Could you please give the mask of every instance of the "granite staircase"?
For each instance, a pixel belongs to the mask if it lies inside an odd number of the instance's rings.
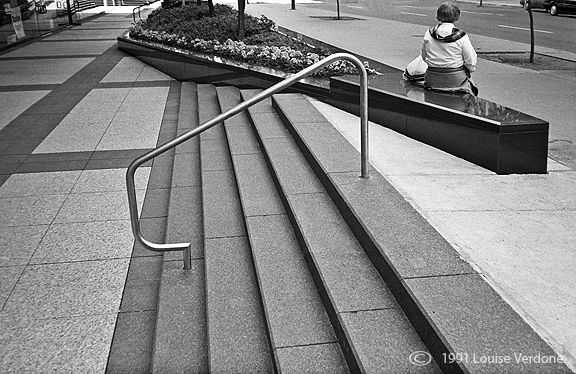
[[[175,148],[166,242],[192,241],[192,270],[182,271],[181,253],[165,253],[158,305],[152,368],[153,373],[304,373],[388,373],[499,372],[507,368],[517,372],[530,372],[531,366],[502,366],[452,360],[450,354],[463,353],[512,355],[513,348],[527,354],[554,354],[545,342],[512,310],[456,252],[373,168],[369,179],[359,179],[359,154],[302,94],[279,94],[258,104]],[[254,95],[259,91],[183,82],[178,119],[178,134],[188,131]],[[558,372],[566,369],[562,365],[538,366],[538,372]]]

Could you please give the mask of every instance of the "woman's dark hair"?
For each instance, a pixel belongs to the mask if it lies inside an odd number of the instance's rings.
[[[441,4],[437,10],[437,15],[436,17],[438,21],[443,22],[447,22],[452,23],[458,20],[460,15],[460,11],[457,5],[450,2],[446,2]]]

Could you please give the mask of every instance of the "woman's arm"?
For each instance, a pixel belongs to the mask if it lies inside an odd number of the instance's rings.
[[[477,55],[469,39],[468,34],[461,38],[462,44],[462,53],[464,64],[469,71],[474,72],[477,64]]]

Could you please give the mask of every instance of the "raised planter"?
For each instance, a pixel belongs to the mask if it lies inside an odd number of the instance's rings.
[[[539,174],[547,172],[547,162],[549,126],[548,122],[486,100],[468,95],[448,94],[430,91],[401,81],[401,71],[370,60],[371,66],[384,73],[369,78],[369,119],[375,122],[492,171],[498,174]],[[126,33],[118,39],[119,48],[179,81],[231,85],[241,88],[260,88],[265,89],[286,78],[289,74],[278,70],[255,66],[200,53],[188,52],[133,40]],[[359,76],[346,76],[327,78],[309,77],[290,87],[286,92],[301,92],[327,102],[337,107],[355,114],[359,114]],[[298,34],[299,38],[311,39]]]
[[[241,88],[268,88],[291,75],[282,71],[269,68],[256,66],[201,53],[184,51],[155,44],[142,42],[128,38],[128,32],[118,38],[118,45],[120,49],[179,81],[192,81],[196,83],[209,83],[217,85],[231,85]],[[327,97],[329,93],[329,78],[308,77],[290,87],[289,92],[302,92],[317,97]]]

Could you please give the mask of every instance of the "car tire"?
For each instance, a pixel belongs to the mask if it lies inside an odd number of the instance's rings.
[[[555,16],[559,15],[558,14],[558,12],[557,5],[555,4],[551,4],[550,9],[549,7],[550,13],[550,15]]]

